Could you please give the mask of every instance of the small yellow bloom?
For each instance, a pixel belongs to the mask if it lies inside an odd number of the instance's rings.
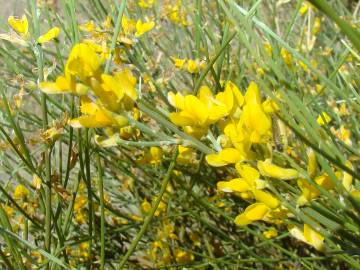
[[[264,231],[263,234],[265,238],[270,239],[275,237],[278,236],[278,231],[275,229],[269,229],[271,230]]]
[[[261,174],[261,175],[274,178],[277,179],[284,180],[288,180],[293,179],[298,177],[299,175],[298,171],[297,171],[293,169],[283,168],[273,164],[270,159],[266,159],[265,161],[258,161],[257,166]]]
[[[15,190],[13,195],[15,199],[25,199],[28,195],[29,197],[30,192],[29,191],[24,185],[20,184],[16,186]]]
[[[192,253],[182,250],[176,250],[175,253],[176,262],[180,263],[185,264],[191,263],[194,259],[194,255]]]
[[[153,6],[154,2],[154,0],[139,0],[138,3],[138,5],[142,8],[151,8]]]
[[[325,248],[324,243],[324,237],[316,231],[309,226],[308,224],[304,224],[303,230],[301,230],[296,226],[289,226],[289,230],[290,234],[299,240],[304,242],[312,246],[317,250],[322,252]]]
[[[48,42],[58,37],[58,36],[60,32],[60,28],[56,27],[51,28],[48,32],[43,35],[40,36],[37,41],[41,44]]]
[[[28,31],[28,21],[26,15],[24,15],[20,18],[14,17],[15,16],[10,16],[8,19],[8,23],[15,31],[23,36],[27,35]]]
[[[100,58],[93,47],[86,43],[80,43],[75,45],[72,49],[67,61],[65,69],[66,73],[68,73],[73,76],[78,76],[81,81],[86,81],[87,78],[92,77],[99,75],[99,69],[102,63]]]
[[[285,63],[288,67],[291,67],[293,63],[292,55],[284,48],[281,48],[281,49],[280,53]]]
[[[270,208],[263,203],[254,203],[246,208],[244,212],[236,217],[235,219],[235,223],[240,226],[245,226],[249,224],[254,221],[262,220],[270,210]]]
[[[145,198],[141,205],[141,208],[144,213],[148,213],[149,212],[151,208],[151,204],[148,202],[146,198]]]
[[[140,20],[139,19],[136,23],[136,29],[135,36],[138,37],[142,36],[144,34],[149,31],[153,29],[155,25],[155,22],[152,21],[148,22],[144,22],[144,23]]]
[[[172,59],[174,62],[175,67],[180,68],[178,69],[182,69],[184,67],[186,60],[187,59],[183,59],[174,57]]]
[[[33,173],[33,178],[32,183],[33,187],[35,187],[38,191],[41,188],[42,182],[41,178],[38,175],[34,174]]]
[[[331,122],[332,119],[331,118],[326,112],[322,112],[318,117],[317,119],[317,123],[321,126],[325,125]]]

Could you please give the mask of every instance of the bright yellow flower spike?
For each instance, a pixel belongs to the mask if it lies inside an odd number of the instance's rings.
[[[299,174],[296,170],[292,169],[283,168],[273,164],[270,159],[266,159],[265,161],[258,161],[257,166],[259,170],[261,175],[274,178],[277,179],[284,180],[288,180],[296,178],[300,175]]]
[[[28,34],[28,21],[26,15],[24,15],[20,18],[22,19],[11,16],[8,19],[8,23],[12,28],[14,30],[21,35],[24,36]]]
[[[144,23],[140,20],[139,19],[136,23],[136,29],[135,36],[138,37],[142,36],[144,34],[149,31],[153,29],[155,25],[155,22],[151,21],[152,22],[144,22]]]
[[[262,220],[270,210],[270,208],[264,204],[262,203],[254,203],[246,208],[244,212],[236,217],[235,219],[235,223],[240,226],[245,226],[249,224],[254,221]]]
[[[58,36],[60,32],[60,28],[56,27],[52,27],[48,32],[43,35],[40,36],[37,41],[41,44],[48,42],[58,37]]]

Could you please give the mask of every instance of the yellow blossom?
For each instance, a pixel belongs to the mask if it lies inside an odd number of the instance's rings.
[[[291,67],[293,63],[292,55],[284,48],[281,48],[281,49],[280,53],[285,63],[288,67]]]
[[[8,19],[8,23],[12,28],[12,29],[23,36],[27,35],[28,31],[28,21],[26,15],[22,15],[21,19],[13,16],[10,16]]]
[[[263,203],[254,203],[246,208],[244,212],[236,217],[235,219],[235,223],[240,226],[245,226],[249,224],[254,221],[262,220],[270,210],[270,208]]]
[[[143,22],[140,20],[139,19],[136,23],[136,29],[135,36],[138,37],[142,36],[144,34],[149,31],[153,29],[155,25],[155,22],[152,21],[148,22]]]
[[[32,186],[38,190],[41,188],[42,182],[41,178],[38,175],[34,174],[33,175]]]
[[[316,249],[322,252],[325,248],[324,243],[324,237],[312,228],[307,224],[304,224],[303,230],[301,230],[296,226],[289,226],[289,230],[290,234],[299,240],[304,242],[312,246]]]
[[[267,159],[264,161],[258,161],[257,166],[259,170],[261,175],[277,179],[284,180],[288,180],[293,179],[298,177],[299,175],[298,171],[297,171],[293,169],[283,168],[276,165],[271,162],[271,159]]]
[[[317,119],[317,123],[321,126],[325,125],[331,122],[332,119],[331,118],[326,112],[322,112],[318,117]]]
[[[52,27],[48,32],[43,35],[40,36],[37,41],[41,44],[48,42],[58,37],[58,36],[60,32],[60,28],[56,27]]]
[[[20,184],[16,186],[15,190],[13,195],[15,199],[24,199],[29,196],[30,192],[24,185]]]
[[[278,231],[275,229],[269,229],[271,230],[264,231],[263,234],[265,238],[270,239],[275,237],[278,236]]]

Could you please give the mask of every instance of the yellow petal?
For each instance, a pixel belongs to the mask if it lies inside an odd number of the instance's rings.
[[[190,115],[183,113],[185,112],[180,112],[182,113],[170,113],[169,118],[175,125],[182,126],[190,126],[194,124],[193,117],[192,119]]]
[[[265,161],[258,161],[257,166],[259,170],[261,175],[274,178],[277,179],[284,180],[288,180],[293,179],[298,177],[299,175],[297,171],[293,169],[289,169],[283,168],[273,164],[272,163],[270,159],[266,159]]]
[[[232,91],[230,87],[226,87],[225,90],[226,91],[221,92],[216,95],[216,100],[220,102],[225,107],[227,112],[229,112],[232,110],[234,103],[234,96]]]
[[[324,245],[324,237],[316,231],[309,226],[308,224],[304,224],[304,237],[307,243],[315,247],[315,249],[319,250],[320,251],[324,250],[325,246]]]
[[[332,119],[331,118],[326,112],[323,112],[318,116],[317,121],[320,126],[322,126],[331,122]]]
[[[308,160],[307,171],[310,177],[315,177],[317,173],[317,160],[315,152],[311,149],[310,149],[308,153]]]
[[[221,159],[226,162],[228,163],[226,164],[236,163],[243,160],[243,156],[241,154],[237,149],[233,148],[225,148],[221,150],[219,154],[220,159]]]
[[[138,20],[136,24],[136,31],[135,36],[138,37],[139,37],[149,31],[155,26],[155,22],[151,21],[152,22],[148,22],[142,23],[141,20]]]
[[[124,95],[124,91],[122,89],[121,81],[118,80],[113,76],[106,74],[102,74],[101,77],[102,82],[103,82],[102,86],[105,91],[108,91],[114,93],[118,99],[119,102],[123,97]]]
[[[28,31],[28,21],[26,15],[23,15],[21,19],[13,16],[10,16],[8,19],[8,23],[12,28],[14,30],[18,33],[24,36],[27,35]]]
[[[88,44],[84,43],[79,43],[74,46],[70,54],[65,67],[65,72],[70,74],[74,76],[78,76],[81,80],[85,81],[88,77],[92,77],[96,75],[102,63],[100,58],[93,47]]]
[[[198,124],[201,125],[205,123],[208,118],[208,111],[204,104],[196,97],[192,95],[189,95],[185,96],[184,105],[185,103],[185,110],[192,115]]]
[[[235,166],[236,169],[241,176],[246,179],[251,183],[253,183],[258,179],[260,178],[260,173],[254,168],[248,165],[244,164],[237,163]]]
[[[71,93],[72,91],[70,84],[64,76],[58,76],[55,82],[41,82],[39,85],[39,89],[43,92],[47,94],[54,94]]]
[[[222,191],[225,192],[243,192],[251,190],[251,188],[245,180],[241,178],[236,178],[229,181],[221,181],[217,183],[217,188]]]
[[[217,154],[209,154],[207,155],[206,156],[206,160],[207,162],[210,166],[219,167],[227,165],[228,163],[221,159],[219,155]]]
[[[260,105],[261,103],[261,98],[260,91],[257,84],[256,83],[252,81],[249,85],[245,95],[245,103],[247,104],[251,104],[256,105],[254,104]]]
[[[60,28],[56,27],[52,27],[48,32],[43,35],[40,36],[37,41],[41,44],[48,42],[58,37],[58,36],[60,32]]]
[[[256,200],[263,203],[267,206],[273,209],[277,208],[280,204],[278,200],[273,196],[269,193],[259,190],[253,190],[253,193]]]
[[[346,190],[350,191],[353,180],[352,174],[351,176],[349,173],[345,172],[343,174],[342,183]],[[353,166],[350,161],[346,161],[345,165],[352,170],[354,169]]]
[[[115,77],[117,81],[121,83],[121,85],[122,89],[125,94],[126,95],[134,101],[137,100],[138,97],[136,89],[136,79],[133,75],[131,71],[128,69],[123,69],[122,71],[115,73],[114,77]]]
[[[234,96],[236,102],[238,106],[242,106],[244,102],[244,98],[238,87],[232,82],[231,81],[227,81],[225,85],[225,92],[227,89],[231,90]]]
[[[170,104],[176,108],[182,110],[184,110],[184,97],[181,93],[177,92],[176,94],[173,92],[169,92],[167,97]]]
[[[262,203],[254,203],[246,208],[243,214],[240,215],[235,218],[235,223],[240,226],[244,226],[252,222],[253,221],[262,220],[269,211],[270,209],[269,207]]]

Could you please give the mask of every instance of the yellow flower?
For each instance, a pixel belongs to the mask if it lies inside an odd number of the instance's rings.
[[[139,37],[149,31],[153,29],[155,25],[155,22],[152,21],[148,22],[144,22],[144,23],[140,20],[139,19],[136,23],[136,29],[135,36],[138,37]]]
[[[292,55],[284,48],[281,48],[281,49],[280,53],[285,63],[288,67],[291,67],[293,63]]]
[[[236,123],[231,122],[224,127],[224,132],[227,138],[229,138],[233,147],[224,148],[217,154],[213,154],[207,155],[206,159],[209,164],[217,167],[239,162],[245,160],[254,158],[254,154],[251,150],[252,143],[267,143],[271,137],[271,117],[264,111],[258,86],[253,82],[251,82],[243,99],[239,90],[238,89],[233,92],[233,96],[230,95],[232,87],[225,88],[223,96],[227,90],[229,92],[226,97],[217,95],[217,99],[225,103],[228,111],[227,114],[232,113],[234,117],[237,113],[235,111],[243,106],[239,121]]]
[[[144,164],[148,163],[152,164],[157,165],[161,163],[163,158],[163,150],[159,147],[157,147],[153,146],[155,147],[150,147],[150,148],[145,154],[139,161],[140,163]]]
[[[174,62],[175,67],[180,68],[178,69],[182,69],[184,67],[186,60],[187,59],[183,59],[174,57],[172,59]]]
[[[193,135],[193,136],[200,137],[205,133],[210,125],[216,122],[223,117],[227,116],[232,107],[232,103],[230,109],[229,104],[226,104],[225,99],[221,100],[219,94],[214,98],[209,88],[205,86],[200,88],[198,96],[190,95],[186,95],[185,97],[179,93],[174,94],[173,92],[169,92],[168,97],[169,103],[181,111],[180,112],[170,113],[169,117],[172,122],[177,125],[183,127],[186,132]],[[233,94],[231,92],[227,95],[231,95],[231,99]]]
[[[318,117],[317,119],[317,123],[321,126],[322,126],[331,122],[332,119],[331,118],[326,112],[322,112]]]
[[[26,15],[22,15],[21,19],[13,16],[10,16],[8,19],[8,23],[12,28],[14,30],[18,33],[24,36],[28,34],[28,21]]]
[[[283,168],[273,164],[270,159],[266,159],[265,161],[258,161],[257,166],[259,170],[261,175],[277,179],[284,180],[288,180],[293,179],[298,177],[299,175],[298,171],[291,169]]]
[[[110,112],[93,102],[87,97],[83,96],[81,99],[81,105],[80,110],[84,115],[69,121],[69,125],[75,128],[79,128],[83,127],[90,128],[96,128],[112,126],[124,126],[127,124],[127,120],[124,116],[118,115],[115,116]]]
[[[94,48],[90,45],[86,43],[79,43],[74,46],[68,58],[65,69],[67,74],[67,72],[71,75],[79,77],[81,81],[86,81],[87,78],[92,77],[99,75],[99,69],[102,63],[99,57]]]
[[[136,24],[134,20],[130,19],[125,16],[123,16],[122,19],[122,28],[125,34],[128,35],[132,35],[136,30]]]
[[[36,188],[38,191],[41,188],[42,182],[41,178],[38,175],[34,174],[33,175],[32,186]]]
[[[60,28],[56,27],[52,27],[48,32],[43,35],[42,35],[38,38],[37,42],[41,44],[48,42],[58,37],[58,36],[60,32]]]
[[[315,36],[320,30],[321,24],[321,19],[318,17],[317,16],[314,20],[313,29],[312,27],[312,32]]]
[[[179,145],[178,148],[177,164],[193,164],[195,160],[196,153],[193,148],[186,147]]]
[[[317,250],[322,252],[325,248],[324,243],[324,237],[316,231],[309,226],[308,224],[304,224],[303,230],[301,230],[296,226],[289,226],[289,230],[290,234],[299,240],[304,242],[312,246]]]
[[[145,198],[141,205],[141,208],[144,213],[148,213],[149,212],[151,208],[151,204],[148,202],[146,198]]]
[[[30,191],[29,193],[29,191],[24,185],[20,184],[16,186],[15,190],[13,195],[15,199],[24,199],[28,196],[29,196]]]
[[[187,264],[192,262],[194,259],[194,255],[191,253],[183,250],[179,250],[179,249],[175,251],[175,254],[176,262],[183,264]]]
[[[343,172],[342,183],[346,190],[350,191],[353,180],[353,179],[352,175],[346,172]],[[354,168],[351,162],[350,161],[346,161],[345,165],[350,169],[353,170]]]
[[[298,179],[297,183],[302,192],[302,195],[298,198],[297,203],[298,206],[301,206],[305,204],[311,200],[314,199],[320,195],[320,191],[314,186],[304,179]],[[333,181],[330,179],[328,175],[324,174],[320,176],[319,176],[314,180],[316,184],[327,190],[331,189],[335,186],[334,185]]]
[[[269,229],[271,230],[264,231],[263,234],[265,238],[270,239],[275,237],[278,236],[278,231],[275,229]]]
[[[270,210],[270,208],[263,203],[254,203],[246,208],[244,212],[236,217],[235,219],[235,223],[240,226],[245,226],[249,224],[254,221],[262,220]]]
[[[138,3],[139,6],[143,8],[151,8],[153,6],[154,2],[154,0],[139,0]]]
[[[308,162],[307,171],[310,177],[315,177],[317,172],[317,160],[315,152],[311,149],[308,152]]]
[[[187,62],[187,71],[190,73],[195,73],[199,71],[199,69],[200,65],[198,60],[189,59]]]

